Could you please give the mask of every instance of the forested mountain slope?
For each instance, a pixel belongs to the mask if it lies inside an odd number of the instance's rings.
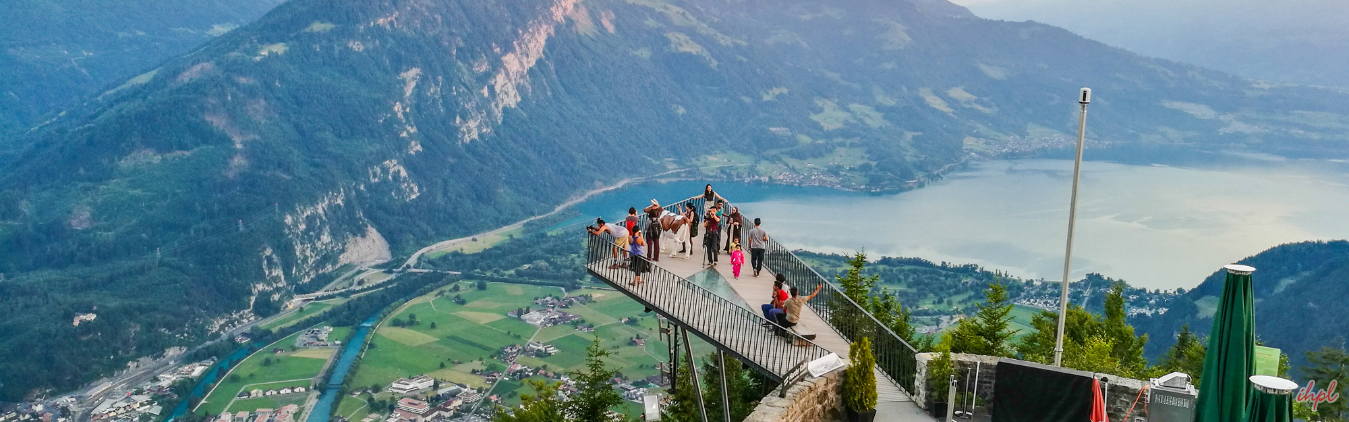
[[[1281,245],[1236,262],[1254,267],[1255,327],[1257,336],[1269,346],[1283,349],[1295,368],[1307,364],[1305,352],[1317,350],[1324,346],[1339,347],[1349,333],[1349,313],[1343,305],[1349,296],[1349,241],[1306,242]],[[1195,288],[1176,298],[1165,313],[1154,316],[1139,316],[1133,322],[1140,332],[1151,334],[1145,353],[1150,356],[1160,356],[1175,343],[1175,336],[1186,323],[1193,332],[1206,337],[1211,329],[1213,315],[1225,281],[1225,272],[1219,270]]]
[[[118,86],[126,79],[150,70],[162,61],[186,53],[219,35],[251,22],[283,0],[129,0],[107,1],[53,0],[6,0],[0,4],[0,140],[43,122],[42,117],[83,100],[90,95]]]
[[[67,388],[117,368],[128,359],[198,340],[242,312],[268,313],[291,292],[341,264],[406,254],[431,241],[473,233],[550,209],[576,193],[623,178],[732,157],[749,164],[723,173],[881,189],[907,188],[972,154],[993,154],[1061,144],[1075,128],[1075,94],[1082,85],[1097,89],[1091,136],[1100,143],[1201,143],[1291,154],[1344,154],[1347,134],[1332,130],[1349,119],[1346,97],[1302,89],[1263,88],[1220,73],[1141,57],[1040,24],[985,21],[946,1],[819,1],[489,0],[291,0],[259,19],[90,101],[16,141],[23,148],[0,172],[0,321],[0,401],[43,387]],[[96,309],[98,320],[71,328],[71,316]]]

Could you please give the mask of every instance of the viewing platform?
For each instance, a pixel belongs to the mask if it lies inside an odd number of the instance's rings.
[[[663,254],[642,277],[643,282],[634,286],[634,272],[622,265],[627,263],[620,251],[617,261],[613,257],[614,244],[609,236],[589,236],[586,266],[589,272],[650,309],[776,381],[790,384],[796,377],[794,370],[802,371],[806,362],[834,353],[844,359],[848,358],[850,342],[865,336],[871,339],[875,356],[878,404],[876,421],[933,421],[910,397],[916,364],[916,351],[846,297],[839,290],[780,245],[770,239],[762,273],[757,277],[753,275],[747,238],[740,240],[746,260],[739,279],[734,277],[729,255],[724,250],[726,232],[723,228],[718,265],[706,266],[703,247],[704,229],[698,235],[690,240],[691,253],[680,253],[674,258],[668,253],[679,250],[679,245],[664,244]],[[787,278],[784,288],[795,286],[802,295],[809,295],[818,285],[821,292],[804,307],[797,325],[780,337],[763,316],[759,305],[770,301],[775,276],[780,272]],[[691,203],[700,211],[704,210],[701,197],[665,206],[672,211]],[[745,215],[742,237],[746,237],[754,219]],[[639,227],[646,226],[646,217],[642,215]],[[721,409],[708,409],[709,414]]]

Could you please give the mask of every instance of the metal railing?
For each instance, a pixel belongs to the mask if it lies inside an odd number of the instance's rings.
[[[765,248],[764,266],[771,272],[784,275],[787,285],[797,287],[800,292],[813,292],[816,286],[822,286],[819,294],[806,304],[847,341],[854,342],[865,336],[871,340],[878,369],[909,395],[914,391],[917,350],[826,279],[770,236]],[[664,206],[667,211],[681,213],[686,204],[693,204],[700,217],[706,208],[705,199],[700,195]],[[748,232],[752,227],[753,219],[742,211],[743,227],[740,234],[740,243],[749,256]],[[648,220],[645,213],[639,213],[639,227],[645,228]],[[725,237],[729,219],[723,219],[721,233]],[[702,252],[702,245],[691,245],[698,254]],[[727,206],[734,205],[727,200]]]
[[[864,337],[870,338],[877,367],[908,394],[913,391],[916,368],[916,350],[909,344],[808,265],[770,237],[765,248],[764,266],[774,273],[785,275],[787,284],[803,292],[815,291],[816,286],[822,286],[820,292],[807,305],[849,342],[855,342]]]
[[[793,366],[803,361],[809,361],[828,355],[828,351],[790,331],[764,327],[768,321],[762,315],[738,305],[700,286],[647,261],[649,271],[642,274],[642,283],[634,284],[636,274],[629,268],[616,268],[615,265],[627,261],[620,250],[618,261],[612,256],[616,245],[606,236],[598,236],[588,234],[587,249],[587,269],[591,273],[632,298],[717,347],[733,355],[776,381],[784,381]]]

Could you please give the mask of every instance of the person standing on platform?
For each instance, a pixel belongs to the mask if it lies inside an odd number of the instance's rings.
[[[733,275],[735,279],[739,279],[740,272],[745,260],[744,255],[737,240],[732,246],[732,249],[730,253],[730,261],[732,265]]]
[[[707,210],[707,214],[704,217],[704,227],[703,240],[705,251],[705,258],[709,267],[715,267],[718,259],[718,251],[720,244],[720,217],[718,217],[716,206],[715,205]]]
[[[661,223],[659,218],[650,218],[645,229],[645,236],[649,247],[647,249],[647,256],[650,261],[658,261],[661,253],[660,243],[660,239],[662,235],[662,230]]]
[[[714,206],[719,201],[725,201],[722,197],[714,191],[711,184],[707,184],[701,197],[703,200],[703,210],[700,212],[705,212],[705,210]]]
[[[634,206],[629,208],[629,213],[625,220],[625,227],[631,232],[635,232],[636,226],[638,222],[637,211]]]
[[[630,259],[629,268],[634,272],[634,281],[629,284],[634,285],[638,285],[642,283],[641,275],[649,270],[647,267],[649,264],[644,256],[643,249],[646,243],[638,232],[631,232],[632,239],[629,250],[630,254]]]
[[[727,237],[726,248],[726,253],[731,253],[731,247],[733,243],[739,243],[742,233],[743,216],[739,212],[737,207],[732,206],[726,216]]]
[[[748,233],[751,252],[751,264],[755,277],[759,276],[763,265],[766,247],[768,238],[766,232],[760,227],[761,221],[760,217],[753,220],[754,226]]]

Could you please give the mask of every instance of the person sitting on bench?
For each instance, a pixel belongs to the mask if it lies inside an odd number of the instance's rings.
[[[770,303],[760,305],[764,316],[769,321],[764,323],[764,326],[768,326],[772,323],[776,323],[778,320],[777,316],[783,312],[782,308],[788,297],[787,291],[783,289],[785,278],[782,274],[778,274],[774,283],[772,295]]]
[[[785,302],[783,307],[784,313],[777,314],[778,324],[784,328],[791,328],[798,324],[799,320],[804,304],[815,297],[819,292],[823,284],[817,286],[813,293],[807,296],[800,296],[796,286],[789,287],[792,297]]]

